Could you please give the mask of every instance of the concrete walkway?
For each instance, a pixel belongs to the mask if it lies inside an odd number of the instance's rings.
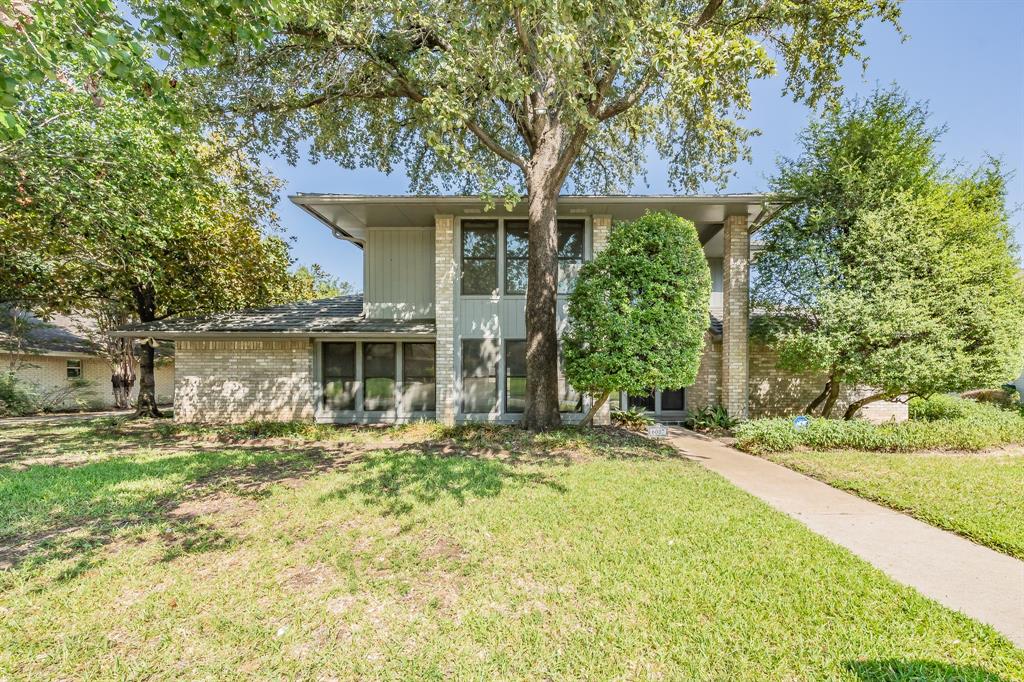
[[[669,427],[669,441],[685,455],[804,524],[815,532],[848,549],[898,581],[945,605],[997,629],[1018,646],[1024,649],[1024,562],[974,543],[968,540],[837,489],[769,461],[742,453],[716,441],[678,427]]]

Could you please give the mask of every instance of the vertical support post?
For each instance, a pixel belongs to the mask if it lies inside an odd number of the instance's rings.
[[[592,232],[592,251],[594,258],[599,253],[606,248],[609,240],[612,226],[612,215],[593,215],[591,220]],[[609,403],[607,401],[594,416],[594,425],[609,425],[611,422],[611,411]]]
[[[749,393],[749,275],[750,245],[748,219],[746,215],[731,215],[726,218],[724,227],[723,296],[722,389],[722,404],[733,418],[746,419],[749,415],[748,399]]]
[[[456,414],[456,396],[454,314],[454,300],[457,271],[454,238],[454,215],[435,215],[435,315],[436,335],[435,342],[436,420],[445,425],[454,425]]]

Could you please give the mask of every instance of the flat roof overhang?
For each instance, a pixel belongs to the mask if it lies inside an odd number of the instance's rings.
[[[292,202],[329,227],[336,237],[362,246],[367,236],[367,230],[378,227],[433,227],[435,215],[448,214],[460,217],[491,216],[497,217],[524,216],[526,211],[524,198],[510,210],[506,210],[502,197],[494,197],[494,206],[488,211],[486,202],[479,195],[360,195],[301,193],[288,197]],[[715,235],[728,215],[747,215],[754,230],[772,202],[769,194],[753,193],[748,194],[692,195],[563,195],[558,198],[557,211],[562,217],[600,215],[611,215],[614,220],[632,220],[649,210],[666,210],[693,221],[704,244]]]

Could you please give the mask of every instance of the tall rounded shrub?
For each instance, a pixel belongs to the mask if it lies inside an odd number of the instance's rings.
[[[711,285],[710,270],[693,223],[667,212],[649,213],[634,221],[616,224],[606,249],[583,267],[568,306],[568,325],[563,340],[566,379],[576,388],[594,397],[593,405],[583,421],[588,424],[613,391],[639,392],[654,389],[674,389],[692,384],[696,378],[708,326]]]

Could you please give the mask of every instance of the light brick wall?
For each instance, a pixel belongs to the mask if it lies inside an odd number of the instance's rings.
[[[454,297],[456,282],[456,265],[454,243],[454,215],[435,215],[435,281],[436,367],[436,419],[443,424],[454,425],[456,416],[456,375],[454,345],[455,320],[454,315]]]
[[[606,248],[609,240],[612,226],[612,217],[609,215],[593,215],[591,223],[592,227],[592,251],[594,257]],[[610,405],[606,402],[604,406],[598,411],[594,418],[594,425],[609,425],[611,422],[611,412]]]
[[[315,410],[311,342],[307,340],[240,339],[236,340],[180,340],[176,346],[176,376],[174,398],[175,420],[181,422],[215,422],[236,423],[254,419],[282,421],[313,419]]]
[[[724,227],[723,284],[723,330],[721,376],[722,403],[731,415],[737,418],[747,418],[749,409],[748,392],[749,262],[749,236],[747,216],[727,216]]]
[[[708,332],[705,337],[705,348],[694,384],[686,389],[688,408],[693,409],[699,408],[709,405],[721,404],[721,388],[722,344]]]
[[[113,397],[111,384],[111,368],[104,358],[92,356],[75,357],[43,355],[26,355],[21,357],[16,374],[20,380],[33,384],[36,390],[42,393],[53,393],[67,388],[69,382],[66,375],[67,359],[81,360],[82,377],[89,384],[87,389],[78,394],[79,402],[70,396],[60,407],[70,409],[84,407],[96,409],[113,407]],[[158,364],[155,372],[157,399],[162,404],[170,403],[173,395],[174,377],[173,363],[164,361]],[[132,394],[133,401],[138,393],[137,381]],[[4,369],[8,364],[8,355],[2,357]]]

